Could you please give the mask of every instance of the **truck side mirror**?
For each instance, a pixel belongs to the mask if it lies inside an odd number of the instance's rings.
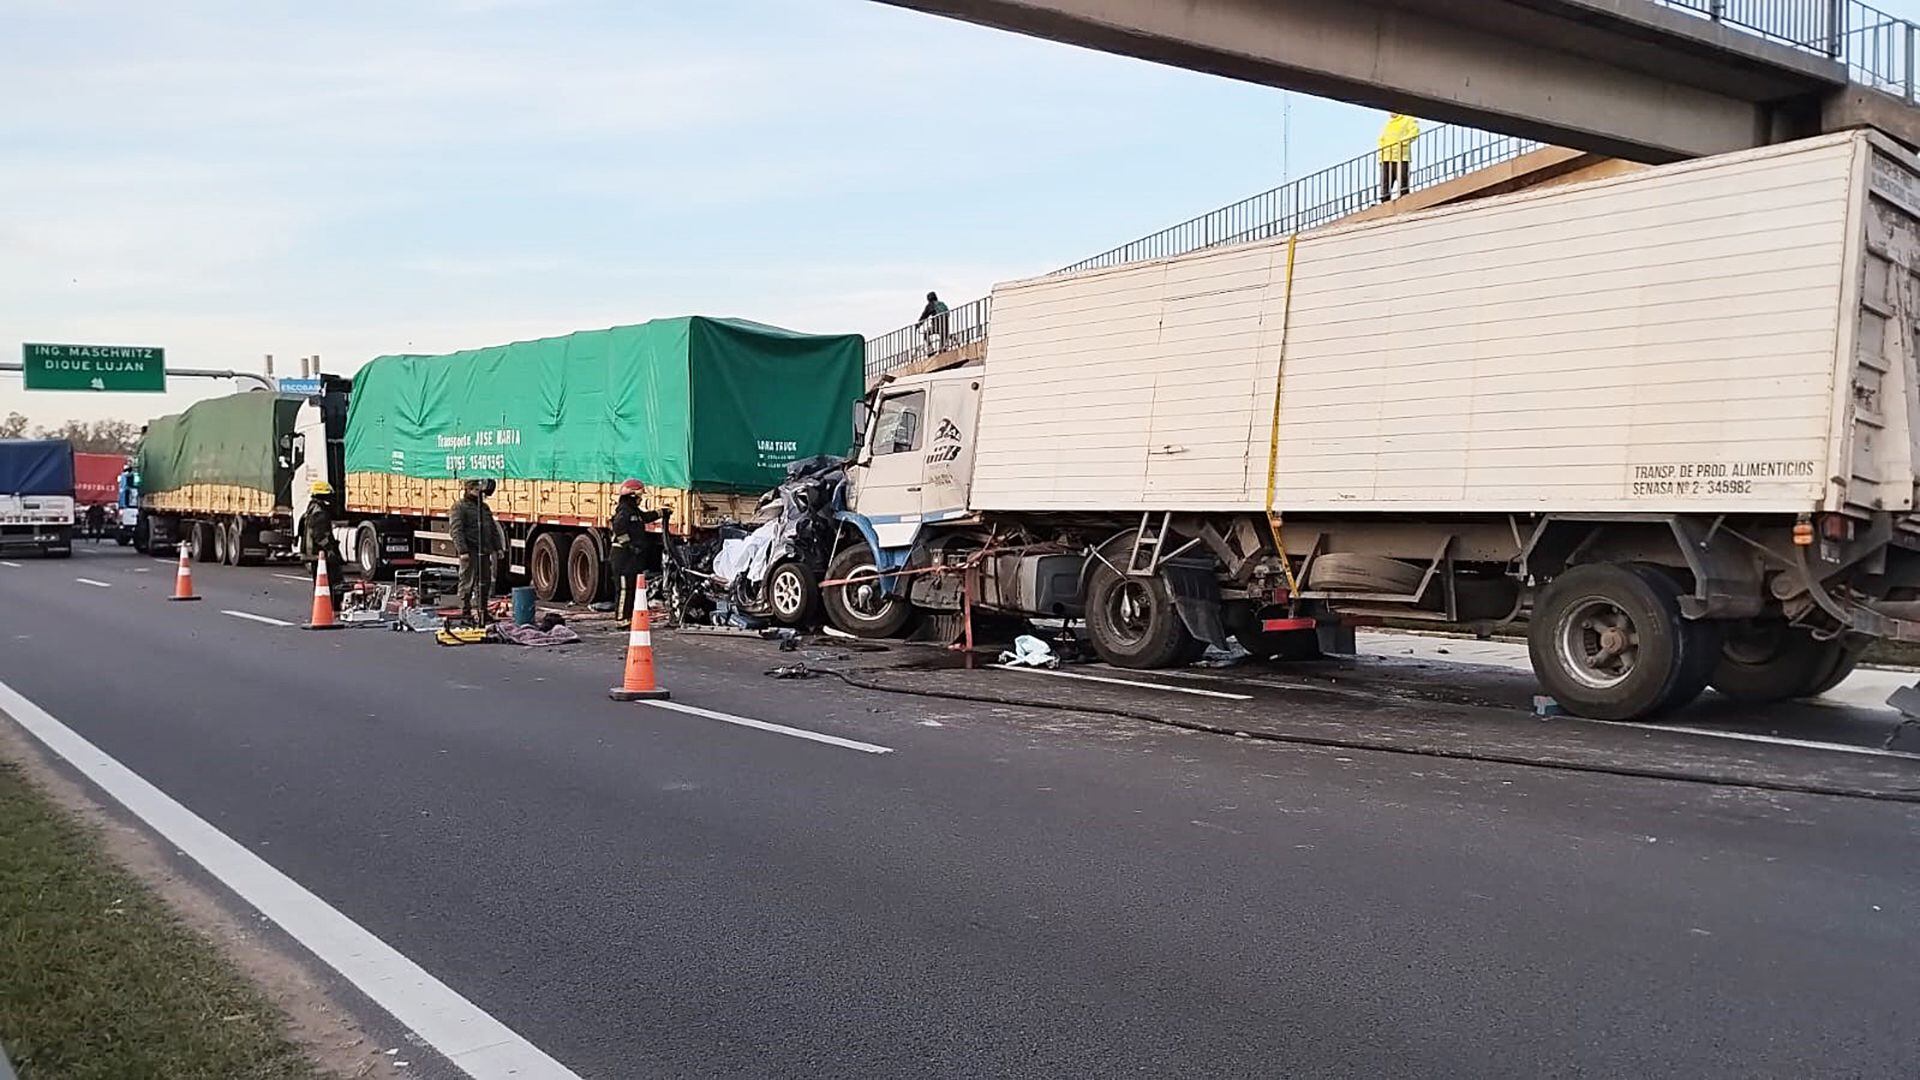
[[[854,453],[856,458],[863,447],[867,430],[872,418],[873,411],[868,399],[863,398],[853,403],[851,415]]]

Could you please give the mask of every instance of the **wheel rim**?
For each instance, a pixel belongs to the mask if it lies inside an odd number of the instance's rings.
[[[362,575],[368,578],[373,577],[378,567],[378,538],[373,535],[363,534],[359,546],[359,562]]]
[[[783,569],[775,573],[771,585],[771,599],[774,610],[783,615],[792,615],[797,613],[801,605],[803,589],[797,573],[789,569]]]
[[[530,575],[538,592],[545,593],[549,600],[558,592],[555,587],[559,578],[559,557],[557,547],[551,540],[550,535],[544,535],[534,542],[531,560]]]
[[[863,563],[850,569],[845,576],[849,583],[842,587],[844,606],[853,617],[865,622],[876,622],[883,619],[892,600],[885,595],[880,582],[880,573],[876,565]]]
[[[1638,663],[1639,631],[1628,614],[1616,603],[1601,596],[1591,596],[1571,605],[1560,620],[1555,637],[1563,670],[1582,685],[1594,689],[1608,689],[1619,685],[1632,676]]]
[[[1121,644],[1131,645],[1142,641],[1150,631],[1152,599],[1145,582],[1133,579],[1124,579],[1109,595],[1105,605],[1108,627]]]

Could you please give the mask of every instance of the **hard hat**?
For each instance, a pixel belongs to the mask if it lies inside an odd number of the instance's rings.
[[[620,485],[619,490],[622,494],[637,494],[645,491],[645,485],[637,479],[629,478]]]
[[[330,483],[324,480],[317,480],[312,483],[310,488],[311,494],[318,495],[329,495],[333,493],[333,489]]]

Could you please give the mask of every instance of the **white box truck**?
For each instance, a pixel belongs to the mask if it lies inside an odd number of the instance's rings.
[[[966,603],[1031,615],[1083,615],[1094,649],[1117,666],[1172,666],[1231,636],[1259,656],[1312,656],[1329,622],[1392,618],[1460,623],[1526,621],[1536,675],[1570,711],[1597,718],[1645,717],[1690,701],[1708,685],[1748,701],[1812,695],[1843,678],[1870,637],[1920,640],[1920,523],[1915,501],[1920,402],[1914,341],[1920,308],[1920,159],[1874,132],[1849,132],[1607,179],[1149,262],[1000,285],[984,366],[917,376],[877,387],[842,517],[845,530],[825,599],[836,626],[869,636],[898,633],[917,617],[949,618]]]

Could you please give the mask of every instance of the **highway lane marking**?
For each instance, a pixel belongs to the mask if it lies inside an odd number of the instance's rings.
[[[1675,725],[1605,721],[1592,721],[1610,727],[1628,727],[1660,732],[1683,733],[1730,740],[1761,743],[1858,755],[1920,760],[1920,753],[1820,741],[1805,740],[1751,733]]]
[[[100,749],[8,685],[0,681],[0,710],[181,851],[215,876],[474,1080],[580,1080],[574,1073],[412,961]]]
[[[646,701],[642,703],[655,707],[702,717],[732,724],[794,737],[872,754],[882,754],[894,752],[891,748],[830,735],[668,701]]]
[[[1149,689],[1160,691],[1243,701],[1253,700],[1252,695],[1241,694],[1187,687],[1171,686],[1157,683],[1122,679],[1078,673],[1028,667],[1023,665],[995,664],[994,667],[1004,670]]]
[[[22,564],[16,562],[0,560],[0,566],[4,566],[15,569],[21,569],[23,568]]]
[[[244,620],[248,620],[278,627],[289,627],[295,625],[290,622],[239,610],[222,609],[221,613]]]
[[[76,577],[74,580],[79,583],[102,588],[108,588],[112,587],[110,583],[89,578],[81,577]]]
[[[304,584],[310,583],[312,579],[304,576],[275,573],[273,576],[280,579],[299,582]]]

